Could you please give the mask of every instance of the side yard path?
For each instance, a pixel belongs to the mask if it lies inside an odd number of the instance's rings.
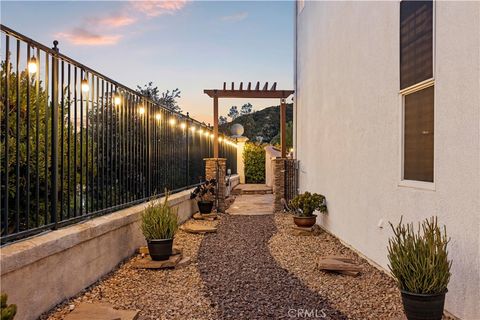
[[[234,203],[235,209],[232,215],[223,215],[220,221],[204,222],[210,224],[217,224],[218,230],[216,234],[196,235],[178,231],[174,244],[183,248],[184,256],[191,257],[191,263],[178,269],[164,270],[147,270],[135,269],[132,265],[141,255],[136,255],[123,263],[115,270],[73,298],[65,301],[40,318],[42,319],[62,319],[81,302],[107,302],[120,309],[140,310],[139,320],[154,319],[299,319],[307,312],[314,318],[333,319],[404,319],[399,294],[392,279],[370,265],[328,233],[323,232],[318,236],[295,236],[290,234],[292,223],[291,216],[284,214],[269,214],[263,210],[252,210],[252,203],[263,203],[258,195],[243,195]],[[355,259],[362,268],[362,275],[355,277],[327,273],[316,269],[316,262],[321,255],[342,255]]]
[[[206,237],[200,246],[199,259],[199,268],[206,287],[207,296],[217,308],[218,319],[291,319],[300,312],[312,310],[314,314],[325,319],[346,319],[346,317],[332,307],[324,297],[306,286],[295,276],[279,265],[271,255],[268,248],[268,241],[276,232],[273,214],[268,215],[244,216],[229,216],[221,221],[217,235]]]

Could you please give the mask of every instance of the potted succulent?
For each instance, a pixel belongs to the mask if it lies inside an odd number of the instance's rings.
[[[1,293],[1,299],[0,308],[1,320],[10,320],[14,319],[15,316],[17,311],[17,306],[14,304],[7,305],[7,301],[8,297],[6,293]]]
[[[294,215],[293,219],[295,224],[299,227],[312,227],[316,222],[316,218],[317,216],[312,213],[317,210],[323,213],[327,211],[325,196],[314,193],[306,192],[298,195],[290,201],[289,205]]]
[[[396,227],[390,224],[395,235],[389,239],[388,253],[389,267],[398,284],[401,294],[405,314],[409,320],[421,320],[425,319],[434,320],[442,318],[447,287],[451,275],[450,270],[452,262],[448,260],[447,245],[449,241],[446,234],[446,228],[441,229],[437,224],[437,217],[423,220],[416,233],[412,224],[402,224],[402,218]]]
[[[141,230],[147,241],[149,253],[152,259],[157,261],[169,259],[172,253],[173,239],[178,227],[178,222],[177,209],[172,207],[168,203],[168,194],[167,192],[163,203],[161,203],[157,200],[153,200],[149,202],[142,215],[141,222]]]
[[[210,179],[212,180],[207,180],[195,188],[191,194],[191,199],[196,199],[197,201],[198,207],[201,214],[207,214],[211,213],[214,203],[214,199],[216,183],[216,179]]]

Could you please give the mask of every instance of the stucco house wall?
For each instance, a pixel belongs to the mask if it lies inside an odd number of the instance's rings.
[[[401,98],[399,92],[399,2],[326,2],[304,1],[302,12],[297,12],[296,35],[296,84],[295,151],[300,163],[300,191],[308,190],[325,194],[330,214],[318,218],[318,223],[382,267],[387,269],[387,240],[392,233],[387,221],[398,222],[402,214],[405,221],[418,221],[436,214],[441,223],[446,225],[451,240],[449,252],[453,260],[452,275],[446,300],[446,309],[454,315],[463,319],[480,319],[480,170],[480,2],[436,2],[434,14],[435,24],[434,35],[435,113],[434,154],[435,186],[429,189],[400,186],[401,154]]]

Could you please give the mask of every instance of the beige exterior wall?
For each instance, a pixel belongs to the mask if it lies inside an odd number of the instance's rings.
[[[451,239],[449,254],[453,260],[452,275],[446,300],[446,310],[463,319],[480,319],[480,183],[480,2],[435,2],[435,184],[432,190],[400,186],[401,154],[401,101],[399,93],[399,2],[325,2],[305,1],[304,9],[297,15],[296,114],[296,154],[300,162],[300,189],[323,193],[328,201],[329,215],[319,218],[318,222],[351,246],[386,269],[387,265],[387,240],[392,234],[387,221],[398,222],[402,214],[405,221],[416,221],[438,214],[440,222],[446,225]]]
[[[21,241],[2,247],[0,256],[1,276],[1,291],[9,294],[9,303],[17,304],[18,310],[16,319],[37,319],[40,314],[50,309],[63,300],[75,295],[84,288],[90,285],[109,272],[120,262],[129,257],[141,246],[147,245],[139,227],[140,217],[146,204],[141,204],[136,206],[74,225]],[[178,207],[180,221],[183,222],[198,210],[196,203],[190,199],[191,189],[170,196],[169,201],[171,205]],[[235,174],[231,179],[232,188],[239,183],[239,178]]]

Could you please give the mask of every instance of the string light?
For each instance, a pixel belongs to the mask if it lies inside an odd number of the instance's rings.
[[[36,73],[37,71],[37,61],[35,57],[36,56],[32,56],[28,63],[28,69],[30,73]]]
[[[83,78],[81,82],[81,90],[86,93],[87,92],[89,92],[89,87],[88,80],[85,78]]]
[[[196,131],[196,127],[192,125],[190,129],[193,133]]]
[[[155,115],[155,119],[158,121],[162,120],[161,119],[161,115],[162,114],[158,113]]]
[[[183,129],[186,129],[187,126],[185,122],[182,122],[180,126],[182,130]]]
[[[214,138],[214,134],[212,133],[210,133],[210,138],[213,139]]]
[[[222,142],[223,138],[222,137],[218,137],[218,141],[221,142]]]
[[[209,132],[206,130],[205,130],[204,134],[207,138],[209,136]]]
[[[173,126],[177,123],[176,122],[175,118],[170,118],[169,120],[169,124],[172,126]]]
[[[200,135],[203,134],[203,130],[201,127],[198,131],[198,132]]]
[[[115,106],[119,106],[121,103],[121,98],[119,94],[115,94],[114,98],[114,102]]]
[[[140,115],[143,115],[145,112],[145,108],[143,107],[139,107],[138,111]]]

